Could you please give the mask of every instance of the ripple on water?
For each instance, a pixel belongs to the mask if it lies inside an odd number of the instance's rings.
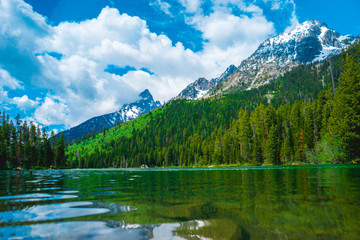
[[[37,188],[34,190],[38,191],[53,190],[59,190],[62,188],[60,187],[45,187],[41,188]]]
[[[28,221],[43,221],[68,218],[85,216],[99,214],[109,213],[111,210],[104,208],[92,208],[93,204],[92,202],[67,202],[69,203],[64,203],[41,205],[33,206],[29,208],[22,209],[22,210],[2,212],[0,214],[1,223],[27,222]]]
[[[69,190],[65,191],[58,191],[58,193],[63,194],[72,194],[79,193],[79,191],[75,190]]]
[[[65,199],[70,199],[79,197],[76,195],[66,195],[56,194],[38,193],[34,193],[30,194],[18,195],[6,196],[0,197],[0,200],[10,200],[16,202],[23,202],[42,201],[52,200]]]
[[[39,179],[35,180],[25,181],[28,183],[38,183],[42,181],[42,179]]]

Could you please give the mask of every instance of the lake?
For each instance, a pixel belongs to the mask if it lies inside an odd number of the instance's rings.
[[[193,240],[198,239],[360,239],[360,165],[313,165],[308,166],[256,167],[167,169],[103,169],[81,170],[35,170],[32,175],[27,171],[0,171],[0,239],[189,239]]]

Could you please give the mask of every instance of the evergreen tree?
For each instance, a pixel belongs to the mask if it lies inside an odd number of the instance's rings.
[[[240,146],[240,157],[242,162],[247,161],[250,159],[251,147],[252,133],[249,116],[247,111],[241,108],[238,115],[239,118],[237,123],[238,129],[238,142]]]
[[[341,75],[339,85],[334,100],[334,108],[331,113],[329,130],[333,138],[338,138],[342,139],[342,146],[344,150],[342,158],[344,160],[349,161],[360,157],[360,61],[359,63],[360,55],[360,44],[358,44],[351,50],[356,52],[355,58],[352,54],[347,53],[345,59],[345,63],[343,67],[344,71]]]
[[[60,136],[61,137],[57,140],[56,145],[55,162],[57,167],[63,167],[66,165],[65,152],[66,144],[63,132],[61,132]]]

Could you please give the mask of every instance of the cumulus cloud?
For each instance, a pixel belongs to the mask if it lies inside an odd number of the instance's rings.
[[[198,54],[203,61],[204,65],[208,66],[206,74],[203,75],[208,78],[214,77],[231,64],[239,65],[245,58],[250,56],[254,52],[261,42],[270,36],[275,34],[274,24],[268,21],[263,14],[262,9],[251,3],[250,4],[240,0],[213,0],[212,3],[213,4],[211,13],[207,15],[199,11],[187,17],[188,23],[193,25],[197,29],[201,31],[204,39],[204,48],[202,52]],[[238,8],[244,14],[235,15],[230,7],[230,5]]]
[[[22,81],[27,82],[37,75],[40,67],[34,53],[39,46],[41,37],[49,33],[50,28],[46,23],[45,18],[33,11],[31,6],[20,0],[2,0],[0,3],[0,31],[1,35],[0,42],[0,65],[4,68],[15,78]]]
[[[46,29],[46,34],[35,37],[38,28],[31,29],[27,26],[19,26],[19,33],[23,29],[30,32],[23,40],[25,41],[27,37],[34,39],[36,48],[26,48],[28,60],[36,62],[40,67],[36,77],[29,82],[36,87],[50,89],[56,95],[61,96],[62,102],[51,101],[53,98],[46,98],[35,112],[34,117],[39,122],[47,125],[57,124],[61,121],[68,127],[76,125],[94,116],[103,114],[118,110],[124,104],[136,100],[140,92],[147,88],[152,92],[156,99],[164,101],[176,95],[179,91],[202,73],[205,69],[199,56],[187,49],[180,43],[174,44],[166,35],[158,35],[150,32],[144,20],[119,13],[118,9],[108,8],[103,9],[97,18],[76,23],[65,22],[53,27],[47,25],[41,29]],[[155,74],[151,75],[141,70],[133,71],[123,78],[104,72],[108,65],[123,67],[128,65],[138,69],[147,69]],[[31,7],[20,1],[5,1],[9,11],[16,9],[21,5],[31,12]],[[25,103],[21,102],[24,98],[17,97],[14,101],[25,109]],[[55,58],[48,52],[54,52],[59,54],[62,58]],[[13,11],[13,15],[22,15],[19,11]],[[56,114],[51,110],[50,106],[56,107]],[[17,45],[16,49],[20,55],[21,48]],[[38,16],[34,13],[35,19],[39,20]],[[0,73],[5,75],[5,70]],[[26,107],[30,107],[29,103]]]
[[[38,103],[40,102],[29,99],[27,95],[25,95],[21,97],[15,97],[12,99],[15,104],[21,109],[25,111],[30,110],[28,109],[32,109],[40,104]]]
[[[43,125],[63,124],[65,119],[69,117],[69,115],[66,104],[62,102],[55,98],[47,96],[44,101],[40,107],[36,109],[34,116],[35,121],[40,123]]]
[[[46,51],[60,53],[63,58],[57,59],[47,54],[38,55],[38,59],[44,66],[42,73],[44,77],[37,81],[38,86],[55,89],[66,101],[68,108],[71,113],[68,124],[73,125],[85,120],[92,116],[118,110],[123,104],[136,100],[138,93],[148,88],[156,99],[164,101],[176,95],[179,91],[207,69],[203,65],[199,56],[187,49],[180,43],[174,44],[167,36],[151,33],[147,27],[146,22],[137,17],[131,17],[126,14],[120,14],[117,9],[109,8],[104,8],[97,18],[77,23],[64,22],[53,28],[52,34],[43,40]],[[151,75],[140,70],[132,71],[125,76],[120,77],[104,72],[108,65],[114,65],[120,67],[130,66],[136,69],[147,69],[155,74]]]
[[[209,16],[205,16],[195,21],[197,26],[203,33],[203,37],[208,40],[212,44],[224,49],[231,47],[238,43],[243,42],[257,42],[261,41],[268,36],[274,32],[273,24],[267,21],[264,16],[257,15],[252,17],[249,17],[245,15],[239,17],[234,15],[221,12],[215,12]]]
[[[3,85],[13,89],[28,85],[50,90],[51,94],[42,99],[32,100],[26,95],[16,97],[11,100],[24,110],[37,107],[32,118],[43,125],[64,124],[68,127],[74,126],[94,116],[118,110],[122,105],[136,100],[140,92],[148,88],[157,100],[165,101],[177,95],[184,87],[200,77],[212,78],[218,76],[231,64],[238,65],[256,49],[259,43],[275,32],[273,24],[264,17],[262,9],[252,3],[250,4],[240,0],[213,0],[211,13],[205,16],[202,10],[203,0],[178,0],[186,9],[186,21],[203,34],[203,51],[197,52],[185,48],[181,42],[175,43],[165,35],[157,34],[150,31],[146,22],[138,17],[131,16],[109,7],[104,8],[96,18],[78,22],[63,22],[56,26],[48,25],[44,17],[34,12],[32,8],[22,0],[1,0],[0,5],[0,31],[2,35],[0,39],[0,79],[4,79]],[[110,64],[122,68],[129,66],[131,70],[122,76],[105,72]],[[156,5],[166,14],[170,14],[170,5],[162,0],[154,0],[150,3]],[[234,14],[228,7],[228,3],[238,7],[243,14]],[[3,90],[0,82],[0,100],[7,99],[7,92]],[[7,56],[14,56],[10,61]]]

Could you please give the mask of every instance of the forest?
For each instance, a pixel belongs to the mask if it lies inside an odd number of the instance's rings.
[[[18,114],[14,121],[4,112],[0,114],[0,169],[12,169],[20,167],[29,169],[43,167],[47,168],[54,167],[60,168],[61,167],[66,167],[65,154],[66,142],[62,134],[61,138],[56,138],[53,130],[49,136],[47,128],[41,128],[33,123],[29,123],[25,120],[22,120]]]
[[[41,129],[34,124],[21,120],[19,116],[15,119],[15,123],[3,112],[1,116],[0,135],[0,167],[5,169],[23,166],[27,168],[42,167],[93,168],[118,167],[138,167],[144,164],[152,167],[175,166],[263,165],[347,163],[359,162],[360,151],[360,43],[350,47],[341,54],[323,62],[303,65],[296,68],[268,84],[259,88],[246,91],[234,88],[228,92],[211,98],[196,101],[182,100],[172,101],[162,107],[130,121],[109,129],[104,129],[98,134],[90,134],[68,146],[63,136],[57,139],[53,133],[49,134],[46,128]]]
[[[250,165],[342,163],[359,162],[360,152],[360,48],[359,42],[340,55],[331,57],[332,64],[330,69],[330,61],[299,66],[266,86],[248,91],[232,89],[229,93],[198,101],[179,100],[170,102],[159,110],[151,112],[132,121],[103,132],[95,136],[91,136],[70,146],[67,151],[68,166],[86,168],[119,167],[138,167],[143,164],[154,167],[171,166]],[[123,135],[115,134],[125,129],[132,132]],[[331,79],[331,71],[335,84],[334,88]],[[143,120],[142,124],[136,123]]]

